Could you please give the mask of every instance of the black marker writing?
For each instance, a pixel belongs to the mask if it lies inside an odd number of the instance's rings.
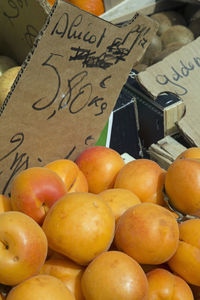
[[[176,68],[171,66],[170,68],[171,70],[171,74],[169,75],[163,74],[165,73],[156,75],[156,82],[160,84],[161,85],[165,85],[169,84],[175,87],[175,91],[177,95],[182,96],[183,96],[188,93],[188,89],[183,85],[181,83],[182,80],[187,77],[190,76],[191,72],[197,68],[198,67],[200,67],[200,57],[193,57],[191,61],[183,62],[183,60],[179,60],[179,66],[177,67]]]
[[[81,14],[77,16],[71,21],[69,16],[68,13],[63,13],[63,14],[58,20],[56,24],[51,32],[51,35],[57,35],[61,38],[68,37],[66,38],[70,40],[72,39],[77,40],[81,40],[91,45],[95,45],[98,48],[101,44],[105,36],[106,32],[106,28],[104,28],[102,32],[97,36],[97,35],[91,32],[90,27],[93,28],[93,24],[92,23],[88,23],[86,28],[86,32],[83,32],[81,28],[83,28],[83,15],[81,15]]]
[[[88,71],[82,71],[77,73],[68,79],[61,82],[61,77],[58,70],[56,66],[56,60],[52,59],[63,59],[63,56],[56,54],[51,54],[48,58],[41,66],[51,68],[55,75],[55,93],[53,97],[42,97],[33,103],[32,106],[33,109],[39,111],[49,108],[56,103],[57,108],[53,107],[53,109],[47,119],[49,119],[55,116],[57,111],[68,108],[69,113],[74,114],[78,113],[87,107],[96,107],[98,111],[93,114],[96,116],[103,114],[107,107],[107,103],[105,102],[104,98],[97,95],[93,95],[93,87],[92,83],[88,80]],[[101,83],[112,77],[110,75],[103,78],[100,82],[100,86],[101,88]]]
[[[28,0],[7,0],[9,7],[11,10],[11,12],[7,13],[9,12],[3,11],[3,15],[8,19],[12,26],[14,26],[13,20],[19,17],[21,9],[22,9],[26,6],[27,8],[28,4]]]

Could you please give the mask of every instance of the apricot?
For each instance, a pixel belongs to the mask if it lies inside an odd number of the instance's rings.
[[[179,244],[177,250],[173,256],[169,259],[168,264],[171,270],[180,276],[189,283],[200,287],[200,242],[199,244],[200,238],[200,219],[191,219],[181,223],[179,226],[180,235],[180,239]]]
[[[117,174],[124,165],[124,161],[118,152],[110,148],[102,146],[95,146],[89,148],[85,150],[79,155],[75,161],[79,168],[85,175],[88,183],[88,190],[89,192],[97,194],[105,190],[113,187]]]
[[[66,257],[62,255],[54,253],[50,259],[46,260],[40,271],[40,274],[44,274],[53,276],[61,280],[71,292],[74,296],[76,300],[84,300],[83,297],[81,287],[81,279],[84,269],[85,268],[75,263]]]
[[[198,147],[192,147],[190,148],[189,148],[184,151],[178,155],[176,159],[183,159],[187,158],[196,159],[200,159],[200,148]]]
[[[151,203],[142,203],[131,207],[119,218],[117,223],[114,242],[118,250],[124,251],[127,254],[136,260],[139,264],[161,264],[169,260],[174,254],[177,249],[179,240],[179,229],[176,220],[170,211],[159,205]]]
[[[81,170],[80,171],[76,163],[70,160],[66,159],[61,159],[51,162],[45,166],[46,168],[50,169],[55,172],[61,177],[65,184],[68,192],[88,192],[88,185],[87,180],[85,176]]]
[[[194,300],[193,294],[191,289],[185,280],[184,280],[180,277],[175,275],[169,271],[166,270],[161,268],[158,268],[151,271],[146,274],[148,282],[149,289],[148,294],[148,300],[162,299],[177,300]]]
[[[169,198],[170,204],[178,211],[184,214],[198,214],[200,211],[200,161],[192,159],[177,159],[170,165],[166,173],[165,188],[166,193]]]
[[[47,237],[49,246],[53,250],[66,256],[80,265],[86,265],[93,259],[102,252],[108,250],[113,240],[115,228],[115,219],[111,209],[103,199],[103,198],[96,194],[81,192],[75,192],[73,193],[68,193],[53,205],[48,212],[43,224],[43,229]]]
[[[40,269],[44,263],[46,259],[47,253],[47,239],[42,229],[32,218],[25,214],[17,211],[9,211],[0,214],[0,283],[7,285],[13,286],[34,275],[39,273]]]
[[[0,194],[0,213],[2,212],[11,211],[12,209],[11,205],[11,201],[10,198],[4,195]]]
[[[115,221],[117,222],[117,221],[122,214],[130,207],[137,204],[141,203],[140,199],[132,192],[128,190],[124,189],[112,188],[114,189],[109,189],[105,190],[98,194],[107,202],[107,203],[110,207],[112,210],[115,217]]]
[[[148,202],[157,204],[164,205],[164,198],[163,191],[165,176],[165,171],[155,162],[151,160],[147,159],[138,159],[128,163],[121,169],[116,178],[114,186],[116,188],[122,188],[127,189],[131,191],[137,195],[142,202]]]
[[[24,281],[18,285],[12,288],[7,297],[6,300],[40,300],[44,299],[53,300],[75,300],[74,296],[72,294],[69,290],[63,283],[62,281],[53,276],[47,275],[43,275],[39,274],[39,275],[34,276]]]
[[[47,168],[41,167],[32,167],[21,172],[15,177],[11,186],[11,201],[12,209],[23,212],[33,218],[37,223],[41,225],[47,213],[49,208],[60,198],[68,192],[65,185],[61,178],[53,171]]]
[[[146,276],[144,272],[138,263],[133,259],[129,256],[122,252],[118,251],[109,251],[101,254],[92,261],[86,268],[84,272],[81,280],[81,284],[83,293],[86,300],[143,300],[147,299],[148,285]]]

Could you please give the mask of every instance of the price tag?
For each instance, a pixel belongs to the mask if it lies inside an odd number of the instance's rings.
[[[43,26],[49,13],[51,8],[47,1],[25,0],[0,0],[0,23],[1,51],[5,55],[9,55],[15,59],[21,64],[24,60],[27,54],[30,50],[36,37]]]
[[[53,160],[63,158],[75,160],[81,151],[95,144],[106,123],[124,84],[132,67],[142,56],[157,28],[154,22],[149,18],[136,14],[130,24],[120,28],[88,13],[64,1],[58,1],[54,6],[46,26],[41,33],[32,56],[28,57],[14,85],[12,95],[5,100],[0,118],[0,193],[9,194],[9,187],[14,176],[19,172],[29,167],[36,166],[43,166]]]

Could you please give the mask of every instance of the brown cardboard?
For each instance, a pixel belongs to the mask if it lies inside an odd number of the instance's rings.
[[[162,61],[147,68],[147,70],[139,74],[138,78],[140,82],[151,95],[155,98],[161,91],[169,91],[173,92],[182,98],[186,107],[186,111],[181,120],[177,122],[179,128],[192,145],[200,146],[200,120],[199,116],[200,106],[199,100],[200,88],[199,80],[200,62],[199,50],[200,44],[200,38],[197,39],[179,50],[171,54]]]
[[[187,148],[180,143],[174,138],[170,136],[167,136],[155,143],[150,146],[148,150],[149,154],[151,159],[155,161],[163,168],[167,170],[170,165],[177,157],[179,155],[184,151],[187,149]]]
[[[112,8],[114,7],[120,3],[124,1],[125,0],[104,0],[104,5],[105,11],[107,11]]]
[[[131,22],[120,28],[88,13],[64,1],[60,0],[55,4],[45,25],[36,42],[31,54],[27,58],[12,88],[13,92],[6,99],[3,106],[3,111],[0,118],[0,193],[9,194],[10,183],[16,174],[26,168],[34,166],[43,166],[49,162],[61,158],[69,158],[74,160],[83,150],[95,144],[111,112],[132,67],[142,56],[157,28],[155,23],[149,18],[136,14]]]
[[[24,0],[16,1],[0,0],[0,31],[1,49],[3,44],[3,49],[0,50],[0,54],[8,55],[12,57],[20,64],[22,63],[33,46],[34,40],[43,26],[50,11],[51,7],[46,0]]]

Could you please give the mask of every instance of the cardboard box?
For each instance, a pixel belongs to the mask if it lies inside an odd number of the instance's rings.
[[[181,98],[171,93],[164,93],[158,96],[155,100],[150,97],[146,92],[138,83],[136,79],[137,72],[133,69],[129,75],[128,79],[125,85],[126,90],[128,90],[135,104],[135,115],[137,115],[138,133],[139,139],[142,146],[143,151],[143,155],[147,155],[147,150],[152,143],[155,143],[167,135],[177,133],[178,131],[176,124],[181,118],[184,112],[185,107],[183,102]]]
[[[126,84],[125,84],[118,98],[114,108],[104,129],[101,134],[99,139],[96,145],[101,145],[112,148],[122,155],[123,153],[127,153],[136,159],[143,157],[143,152],[141,143],[138,132],[139,130],[138,118],[136,104],[136,100],[132,93],[130,89],[128,89]]]
[[[184,139],[181,135],[177,134],[172,136],[167,136],[163,138],[155,143],[154,143],[149,147],[148,152],[150,159],[151,159],[157,162],[160,166],[166,170],[167,170],[170,165],[177,157],[179,155],[184,151],[190,146]]]
[[[171,54],[161,61],[149,67],[144,71],[140,72],[135,78],[137,81],[137,87],[134,92],[134,82],[132,90],[137,100],[139,120],[140,127],[139,132],[140,138],[143,146],[146,150],[153,143],[169,134],[171,135],[179,131],[191,146],[200,146],[200,142],[199,93],[200,95],[199,74],[200,59],[199,54],[200,38],[197,39]],[[169,98],[160,102],[159,95],[167,92],[173,95],[172,106],[167,106]],[[156,11],[156,4],[141,8],[138,12],[143,12],[148,15]],[[172,1],[167,1],[166,5],[164,10],[173,9],[168,5],[175,4],[175,8],[183,7],[184,3],[180,1],[176,2]],[[122,22],[131,17],[131,13],[114,19],[113,22]],[[177,97],[178,100],[173,100]]]

